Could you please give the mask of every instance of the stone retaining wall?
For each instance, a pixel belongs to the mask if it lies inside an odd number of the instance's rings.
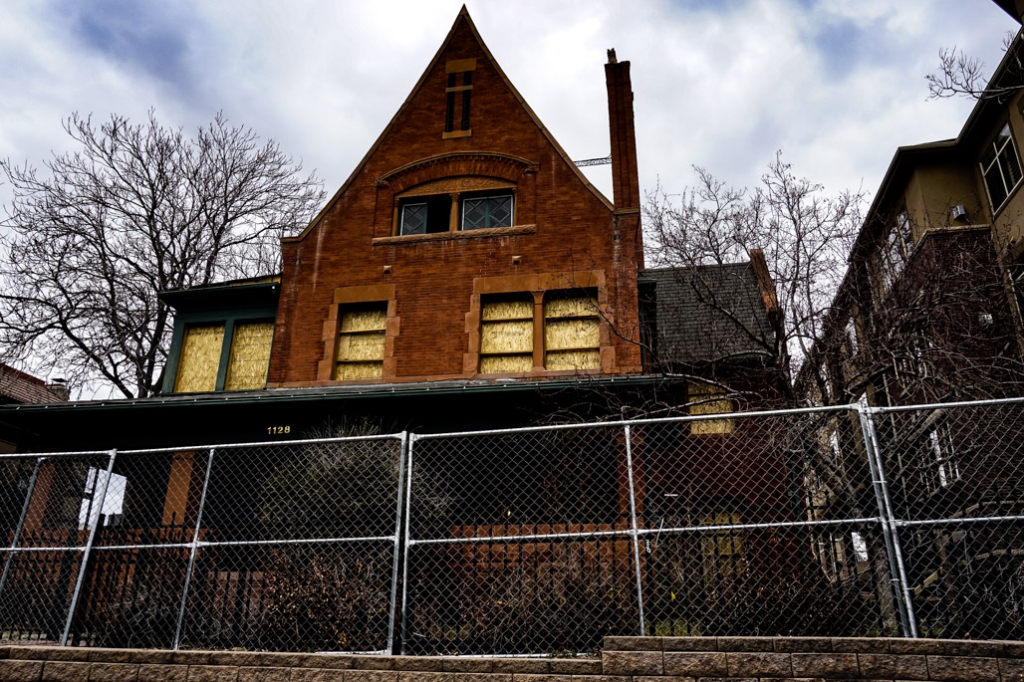
[[[806,680],[847,679],[881,681],[922,680],[944,682],[1024,682],[1024,642],[875,638],[704,637],[607,637],[602,655],[603,675],[632,676],[636,682],[666,682],[686,679],[727,681]]]
[[[886,681],[919,680],[942,682],[1024,682],[1024,642],[988,642],[870,638],[705,638],[607,637],[601,659],[403,657],[314,654],[101,649],[96,648],[0,647],[0,681],[21,682],[559,682],[771,682],[843,679]]]

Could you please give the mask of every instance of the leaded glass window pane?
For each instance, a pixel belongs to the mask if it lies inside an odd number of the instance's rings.
[[[502,227],[509,227],[512,223],[512,198],[509,194],[501,196],[473,198],[463,200],[463,219],[462,230]]]
[[[403,206],[402,210],[400,234],[406,235],[413,234],[424,234],[426,230],[427,216],[427,203],[418,203],[416,204],[407,204]]]

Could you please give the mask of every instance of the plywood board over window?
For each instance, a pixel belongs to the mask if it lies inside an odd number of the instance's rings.
[[[209,325],[194,325],[186,327],[180,352],[177,375],[173,392],[208,392],[216,390],[217,380],[225,328],[223,323]]]
[[[715,385],[703,383],[691,383],[688,387],[688,393],[689,411],[691,415],[704,415],[729,413],[734,411],[733,401],[725,398],[726,392],[724,388]],[[730,434],[735,431],[735,419],[725,418],[690,422],[691,433],[695,435]]]
[[[479,371],[483,374],[503,374],[529,372],[533,367],[533,350],[534,346],[533,329],[534,306],[532,296],[527,295],[482,300],[481,315],[480,364]]]
[[[548,294],[545,301],[544,314],[545,370],[583,370],[600,368],[600,319],[597,301],[592,295],[582,292]]]
[[[386,303],[381,303],[341,310],[341,322],[335,350],[335,367],[333,380],[363,380],[380,378],[383,374],[383,362],[385,350]]]
[[[261,321],[257,322],[235,322],[234,330],[224,390],[251,390],[262,389],[266,385],[270,355],[274,331],[274,321]]]

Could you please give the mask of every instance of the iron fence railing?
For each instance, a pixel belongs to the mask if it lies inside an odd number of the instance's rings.
[[[1024,399],[889,408],[848,406],[440,434],[397,434],[137,451],[0,455],[0,631],[3,641],[83,646],[347,651],[418,654],[531,654],[595,651],[605,635],[889,635],[1024,639]]]

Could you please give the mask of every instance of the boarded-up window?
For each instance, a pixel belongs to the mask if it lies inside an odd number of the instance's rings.
[[[356,380],[373,379],[382,377],[385,345],[386,303],[363,307],[341,310],[341,324],[337,341],[335,355],[336,364],[333,379],[338,380]]]
[[[217,379],[225,329],[224,323],[210,325],[194,325],[186,328],[182,342],[179,358],[177,375],[173,392],[207,392],[216,390]]]
[[[270,321],[258,322],[235,322],[234,330],[224,390],[250,390],[263,388],[266,384],[274,327],[274,323]]]
[[[503,374],[528,372],[532,370],[534,342],[533,326],[534,305],[532,295],[483,299],[481,312],[480,365],[479,371],[483,374]]]
[[[688,388],[689,408],[690,415],[704,415],[730,413],[734,411],[733,401],[724,398],[726,392],[722,387],[703,383],[691,383]],[[690,423],[691,433],[695,435],[724,434],[732,434],[735,429],[735,419],[713,419],[711,420],[695,421]]]
[[[724,527],[701,533],[701,552],[704,558],[704,566],[706,579],[713,580],[720,577],[741,574],[745,568],[745,547],[742,529]],[[716,512],[712,513],[700,513],[698,522],[703,526],[733,526],[742,524],[742,516],[736,512]]]
[[[570,294],[553,294],[545,301],[544,314],[545,368],[549,370],[580,370],[600,368],[600,320],[597,302],[593,296],[577,291]]]

